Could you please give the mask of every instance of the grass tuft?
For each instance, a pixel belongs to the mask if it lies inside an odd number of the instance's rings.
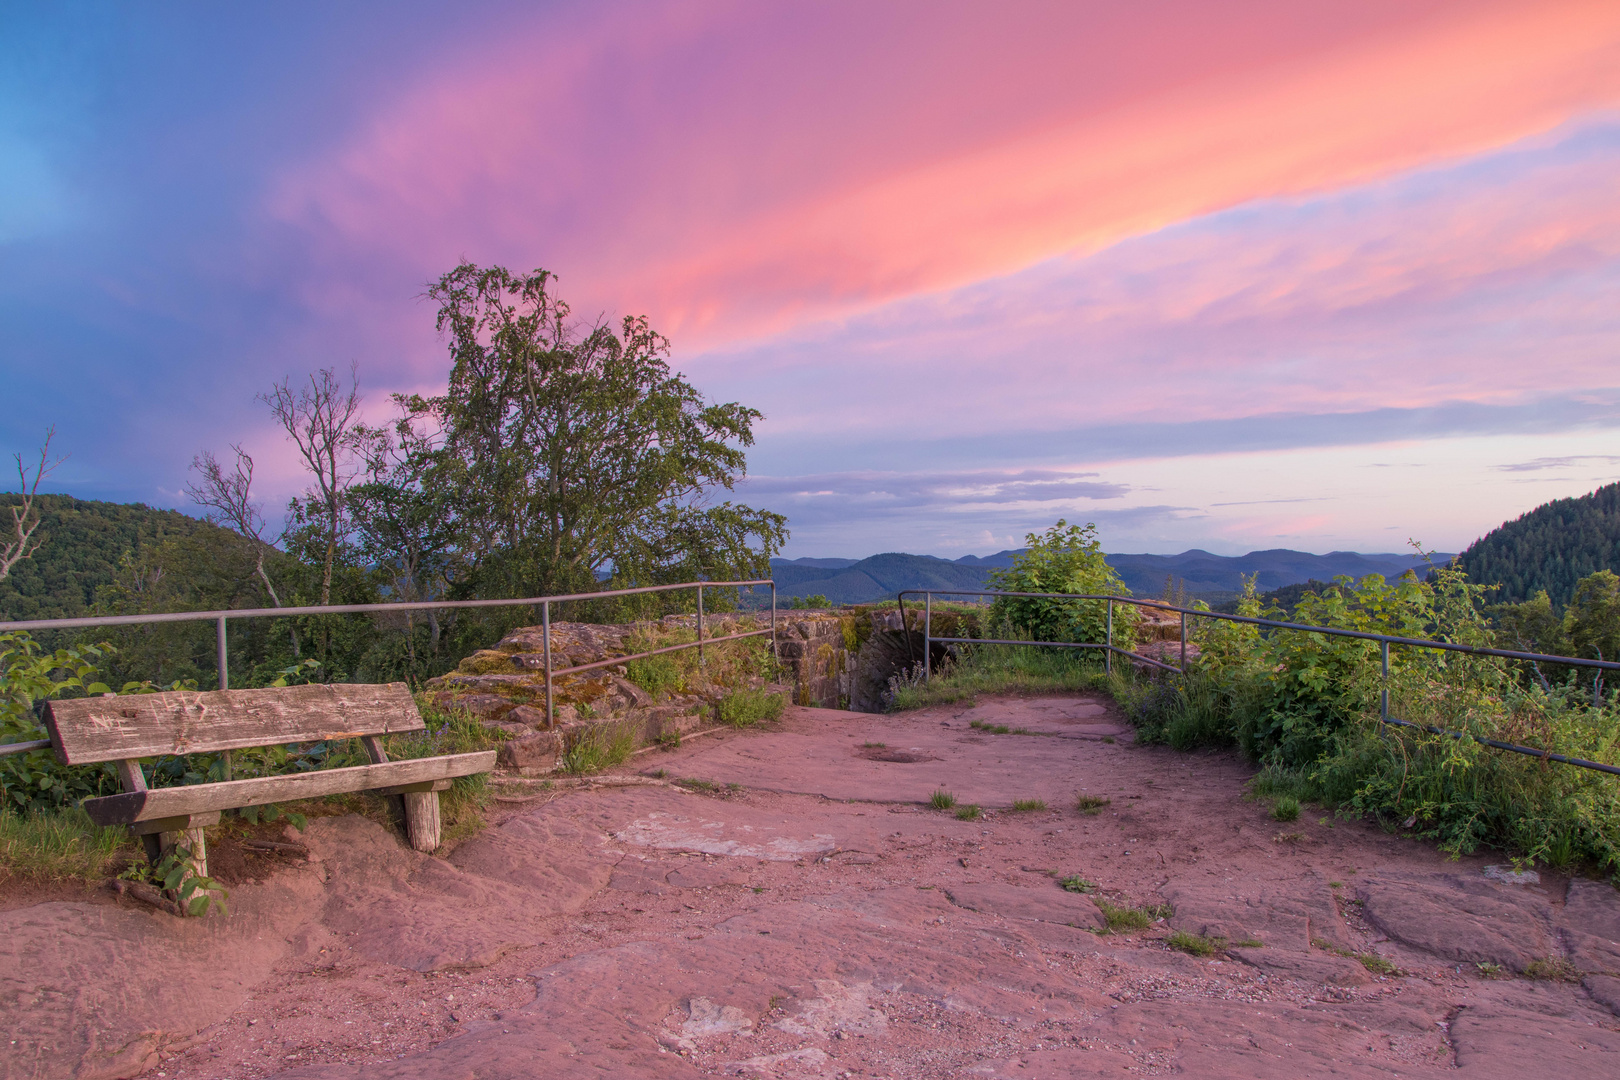
[[[1098,885],[1078,875],[1059,878],[1059,884],[1067,891],[1084,894],[1089,894],[1097,891]]]
[[[960,645],[961,654],[944,672],[936,670],[927,685],[897,685],[889,711],[901,711],[974,700],[977,695],[1019,692],[1059,692],[1102,689],[1107,683],[1101,663],[1073,655],[1083,650],[1047,649],[1023,646]],[[982,729],[1002,734],[1013,733],[1007,725],[977,725]]]
[[[1012,810],[1016,812],[1039,812],[1047,809],[1047,804],[1039,798],[1029,798],[1027,799],[1015,799],[1012,803]]]
[[[1082,814],[1095,815],[1099,814],[1104,807],[1111,805],[1111,798],[1082,794],[1077,797],[1076,807]]]
[[[717,713],[720,721],[738,728],[751,726],[757,723],[777,720],[782,714],[785,704],[782,694],[753,689],[743,689],[728,694],[719,702]]]
[[[956,818],[966,821],[977,820],[982,817],[982,811],[981,807],[975,804],[967,804],[957,808],[955,812]]]
[[[1524,970],[1525,976],[1533,980],[1546,981],[1574,982],[1578,980],[1579,976],[1576,970],[1568,961],[1561,957],[1553,956],[1532,961]]]
[[[1277,799],[1272,808],[1271,815],[1274,819],[1283,822],[1290,822],[1298,819],[1300,812],[1300,804],[1298,799],[1290,795],[1286,795]]]
[[[635,748],[635,733],[629,725],[603,723],[568,733],[559,763],[563,771],[577,775],[591,774],[624,763]]]
[[[1226,946],[1224,939],[1206,937],[1178,930],[1170,934],[1166,939],[1166,943],[1169,947],[1200,958],[1210,958]]]
[[[1154,917],[1146,910],[1128,906],[1115,905],[1104,900],[1099,899],[1094,901],[1104,918],[1107,933],[1126,931],[1147,929],[1154,921]]]
[[[0,879],[13,877],[46,882],[77,881],[90,886],[111,876],[121,862],[134,857],[139,850],[123,827],[99,827],[93,824],[86,813],[78,807],[69,807],[58,811],[21,813],[0,809]]]
[[[930,804],[937,810],[948,810],[954,807],[958,801],[953,793],[940,789],[933,792],[930,798]]]

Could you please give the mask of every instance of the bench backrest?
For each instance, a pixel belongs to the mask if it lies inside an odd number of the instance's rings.
[[[47,702],[45,719],[54,749],[63,763],[73,765],[225,750],[422,730],[425,726],[407,684],[390,684],[313,684],[296,687],[198,692],[182,691],[135,695],[112,695]]]

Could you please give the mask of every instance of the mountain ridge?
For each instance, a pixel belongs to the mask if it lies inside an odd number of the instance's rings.
[[[1244,575],[1257,574],[1261,592],[1314,579],[1327,580],[1345,574],[1358,579],[1374,572],[1391,579],[1408,569],[1427,569],[1428,561],[1417,554],[1336,552],[1319,555],[1287,549],[1266,549],[1239,556],[1219,556],[1197,548],[1174,555],[1119,553],[1105,556],[1135,595],[1157,596],[1170,578],[1190,596],[1208,600],[1226,599],[1240,591]],[[883,553],[863,559],[773,559],[771,564],[779,595],[790,598],[824,595],[832,603],[862,603],[890,596],[902,589],[985,590],[990,570],[1011,566],[1020,549],[1009,549],[987,556],[966,555],[955,560],[896,552]],[[1451,559],[1450,554],[1435,554],[1437,564]]]

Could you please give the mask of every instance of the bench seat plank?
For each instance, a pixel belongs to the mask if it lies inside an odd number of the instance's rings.
[[[493,771],[497,752],[484,751],[266,777],[132,792],[84,800],[83,807],[96,824],[106,826],[177,817],[352,792],[419,784]]]
[[[425,726],[406,683],[384,684],[312,684],[294,687],[220,691],[174,691],[140,695],[100,696],[47,702],[45,719],[58,758],[70,765],[197,753],[422,730]]]

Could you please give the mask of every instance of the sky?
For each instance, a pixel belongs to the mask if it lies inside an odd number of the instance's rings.
[[[390,394],[442,389],[450,361],[423,290],[460,260],[555,272],[562,297],[585,319],[645,315],[672,343],[671,363],[709,397],[762,411],[737,499],[789,515],[788,557],[911,551],[954,557],[1012,548],[1059,519],[1096,522],[1107,551],[1454,550],[1533,506],[1620,479],[1620,4],[1556,0],[963,3],[517,3],[45,4],[0,0],[0,452],[34,454],[48,426],[65,458],[45,489],[182,509],[193,456],[240,442],[256,459],[258,496],[274,511],[306,483],[258,394],[280,379],[355,364],[372,421],[391,415]]]

